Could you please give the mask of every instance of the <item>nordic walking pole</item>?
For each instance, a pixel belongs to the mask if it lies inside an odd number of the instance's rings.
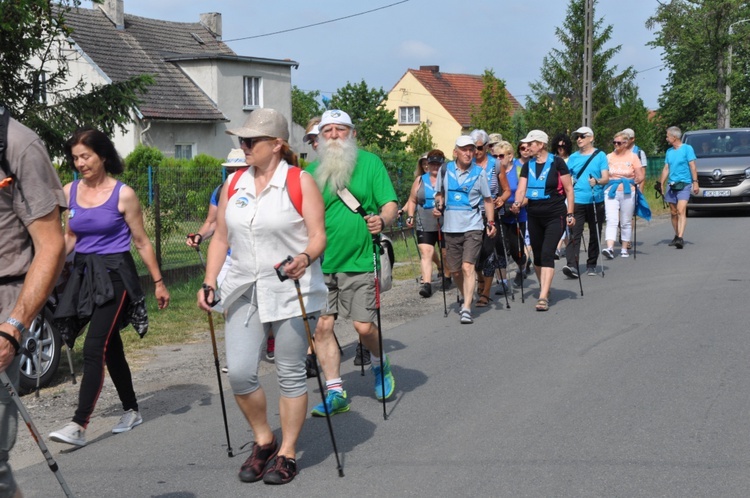
[[[66,345],[67,356],[70,369],[71,373],[71,378],[73,386],[77,383],[74,369],[71,349]]]
[[[444,317],[448,317],[446,290],[445,266],[444,262],[443,249],[443,239],[441,223],[438,217],[437,221],[438,231],[438,248],[440,259],[441,265],[442,287],[442,291],[444,303]]]
[[[415,270],[414,261],[410,252],[408,243],[404,232],[404,228],[402,222],[402,216],[400,213],[397,218],[399,231],[401,232],[402,238],[406,247],[407,255],[410,261],[410,265],[415,276],[415,280],[418,285],[419,282],[419,273]]]
[[[520,228],[520,223],[516,217],[516,231],[518,239],[518,259],[524,263],[524,265],[518,264],[518,270],[520,274],[521,286],[521,299],[522,304],[525,303],[524,292],[525,268],[525,261],[523,256],[526,254],[525,249],[525,240],[522,239]]]
[[[378,255],[380,254],[379,235],[372,234],[373,254],[374,283],[375,289],[376,314],[378,334],[378,338],[380,354],[379,353],[381,368],[381,380],[383,411],[384,420],[387,420],[386,402],[385,377],[382,371],[385,367],[384,362],[380,301],[380,289],[379,272],[380,268]],[[337,194],[347,207],[354,212],[359,214],[364,218],[369,216],[356,198],[346,187],[337,191]]]
[[[14,402],[26,425],[45,458],[50,469],[54,474],[64,492],[65,496],[71,498],[75,496],[64,479],[54,458],[44,442],[42,437],[20,399],[16,390],[11,383],[6,371],[0,373],[0,381],[8,392]]]
[[[321,369],[317,368],[317,374],[316,376],[322,398],[325,413],[328,427],[336,460],[339,477],[344,477],[343,468],[340,461],[332,425],[331,418],[325,397],[325,393],[320,373]],[[293,279],[301,311],[303,321],[312,358],[318,368],[318,362],[314,342],[310,328],[308,315],[307,315],[301,290],[300,284],[298,279]],[[286,259],[274,266],[278,277],[282,282],[289,278],[283,267],[294,259],[289,254]]]
[[[597,236],[597,264],[600,258],[601,250],[601,240],[600,227],[598,222],[597,207],[596,202],[594,196],[594,189],[595,188],[591,187],[592,193],[592,198],[593,202],[592,204],[594,213],[595,229]],[[601,265],[602,269],[602,279],[605,275],[604,264],[603,260]],[[588,178],[593,179],[593,175],[590,174]]]
[[[506,241],[504,234],[504,230],[502,222],[500,219],[500,215],[498,215],[497,225],[499,228],[499,235],[503,246],[503,250],[506,262],[506,277],[508,289],[510,289],[511,282],[509,276],[507,267],[512,258],[510,258]],[[515,301],[514,295],[511,289],[511,300]],[[501,286],[502,284],[505,292],[506,285],[501,282]],[[502,271],[500,271],[501,279],[502,281]],[[507,294],[506,296],[506,306],[507,304]],[[511,308],[508,304],[507,308]]]
[[[581,274],[579,265],[580,245],[575,257],[576,271],[578,278],[581,296],[583,297],[584,294],[582,284]],[[569,228],[566,223],[566,233],[569,243],[572,241]],[[583,234],[581,234],[581,241],[583,241]]]
[[[228,426],[223,388],[215,334],[213,320],[211,311],[207,311],[208,320],[213,351],[214,361],[217,376],[223,419],[227,442],[227,451],[229,457],[234,457],[231,446]],[[209,306],[213,306],[218,303],[218,301],[210,302],[208,298],[210,293],[214,291],[212,287],[204,283],[202,286],[203,287],[205,299]]]

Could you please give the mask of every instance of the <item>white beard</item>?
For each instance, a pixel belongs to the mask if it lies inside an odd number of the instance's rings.
[[[358,150],[355,137],[351,135],[346,139],[335,139],[327,140],[321,136],[319,138],[319,147],[318,151],[320,158],[320,162],[315,175],[316,181],[322,192],[327,185],[333,193],[345,187],[348,185],[357,162]]]

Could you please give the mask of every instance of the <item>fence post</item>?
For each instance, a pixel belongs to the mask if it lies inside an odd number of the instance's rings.
[[[160,198],[160,193],[159,184],[157,181],[154,185],[155,202],[153,207],[154,211],[155,235],[155,249],[157,262],[160,269],[162,268],[162,250],[161,221]]]

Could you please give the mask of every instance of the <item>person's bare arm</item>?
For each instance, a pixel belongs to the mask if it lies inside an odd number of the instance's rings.
[[[199,242],[196,242],[194,238],[186,237],[186,244],[191,247],[196,248],[201,243],[212,236],[216,228],[218,207],[210,203],[209,206],[207,216],[203,224],[194,235],[198,235]]]
[[[65,257],[65,244],[61,227],[59,207],[55,207],[50,213],[32,222],[27,228],[31,237],[35,252],[34,257],[25,278],[24,283],[17,301],[9,316],[19,321],[27,328],[39,312],[53,288],[62,269]],[[0,337],[0,371],[4,371],[13,359],[16,351],[7,339]],[[8,323],[0,323],[0,330],[16,338],[20,342],[20,333],[14,326]]]
[[[695,159],[689,162],[691,174],[692,182],[691,187],[692,185],[692,193],[697,195],[699,192],[699,185],[697,181],[698,177]]]
[[[298,279],[303,276],[308,266],[308,256],[310,262],[316,260],[323,253],[327,241],[325,229],[325,208],[323,198],[317,185],[311,175],[302,174],[300,178],[303,198],[302,214],[308,234],[308,244],[304,251],[307,255],[301,253],[293,257],[293,261],[283,268],[291,279]]]

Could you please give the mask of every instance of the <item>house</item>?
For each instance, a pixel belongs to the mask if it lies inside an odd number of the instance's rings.
[[[237,138],[224,133],[226,129],[239,126],[254,109],[268,106],[283,113],[291,124],[291,68],[298,68],[298,63],[289,59],[282,60],[238,55],[222,42],[222,19],[220,13],[201,14],[200,19],[190,24],[152,19],[125,14],[123,0],[106,0],[92,9],[76,8],[66,14],[67,25],[73,30],[70,36],[73,45],[67,57],[74,82],[81,77],[90,85],[122,81],[141,74],[151,74],[155,80],[134,112],[134,121],[125,133],[113,138],[121,155],[126,156],[140,143],[158,148],[167,156],[190,158],[201,153],[220,158],[226,157],[230,148],[238,147]],[[290,140],[293,149],[300,151],[304,132],[301,127],[295,125]]]
[[[472,106],[477,109],[482,103],[481,94],[483,84],[481,75],[441,73],[439,66],[420,66],[419,70],[409,69],[393,87],[389,93],[385,107],[396,112],[397,124],[394,128],[408,135],[422,122],[427,123],[434,142],[447,156],[451,158],[456,138],[462,134],[470,132]],[[520,103],[508,92],[508,97],[513,108],[513,113],[523,109]],[[485,130],[490,134],[496,130]]]

